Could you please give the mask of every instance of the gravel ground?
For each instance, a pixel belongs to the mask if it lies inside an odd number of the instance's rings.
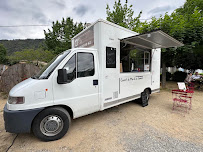
[[[184,152],[188,151],[193,152],[202,152],[203,150],[203,146],[198,144],[196,144],[186,141],[182,141],[178,139],[171,137],[163,133],[162,133],[154,128],[145,124],[143,124],[142,127],[143,131],[144,129],[146,133],[142,136],[137,139],[135,135],[129,134],[128,135],[124,134],[121,143],[124,143],[124,149],[125,151],[144,152],[161,152],[165,151],[170,152]]]
[[[202,97],[203,93],[202,91],[195,91],[193,98],[193,107],[189,114],[184,115],[180,113],[172,111],[172,104],[171,89],[176,87],[175,83],[169,83],[168,85],[169,89],[161,90],[161,93],[156,93],[151,95],[150,101],[148,106],[143,108],[138,104],[134,102],[130,102],[119,106],[76,119],[72,121],[72,125],[68,133],[60,140],[51,142],[43,142],[39,140],[32,134],[19,134],[14,144],[9,151],[18,152],[30,151],[31,152],[49,152],[62,151],[66,152],[91,151],[105,151],[118,152],[122,151],[139,152],[162,152],[166,151],[173,152],[203,152],[203,109],[202,111],[203,103]],[[6,102],[6,99],[0,99],[0,152],[4,152],[9,147],[16,135],[5,132],[3,123],[3,107]]]

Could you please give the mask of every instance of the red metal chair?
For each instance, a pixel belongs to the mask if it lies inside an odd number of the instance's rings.
[[[194,92],[195,91],[189,90],[172,90],[173,106],[173,110],[183,111],[184,112],[189,113],[190,108],[191,110],[192,104],[192,96]],[[183,109],[185,110],[182,110]]]
[[[191,82],[192,83],[188,83],[186,87],[187,87],[187,90],[194,91],[195,83]]]

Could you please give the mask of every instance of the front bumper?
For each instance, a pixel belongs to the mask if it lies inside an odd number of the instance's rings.
[[[5,129],[7,132],[14,133],[28,133],[32,130],[31,129],[32,122],[35,117],[38,113],[44,109],[44,108],[33,109],[27,110],[21,110],[11,111],[7,109],[7,105],[5,105],[4,110],[4,117]]]

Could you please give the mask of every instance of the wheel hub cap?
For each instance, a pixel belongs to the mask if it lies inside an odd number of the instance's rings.
[[[40,125],[40,129],[43,134],[47,136],[53,136],[58,134],[63,128],[63,121],[59,116],[55,116],[51,115],[46,117],[41,121]]]

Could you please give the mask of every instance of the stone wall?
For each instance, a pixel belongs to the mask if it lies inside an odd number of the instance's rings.
[[[6,68],[8,69],[4,71],[1,77],[0,84],[0,91],[7,93],[9,93],[9,92],[15,85],[28,78],[39,72],[40,68],[32,64],[16,64]]]

